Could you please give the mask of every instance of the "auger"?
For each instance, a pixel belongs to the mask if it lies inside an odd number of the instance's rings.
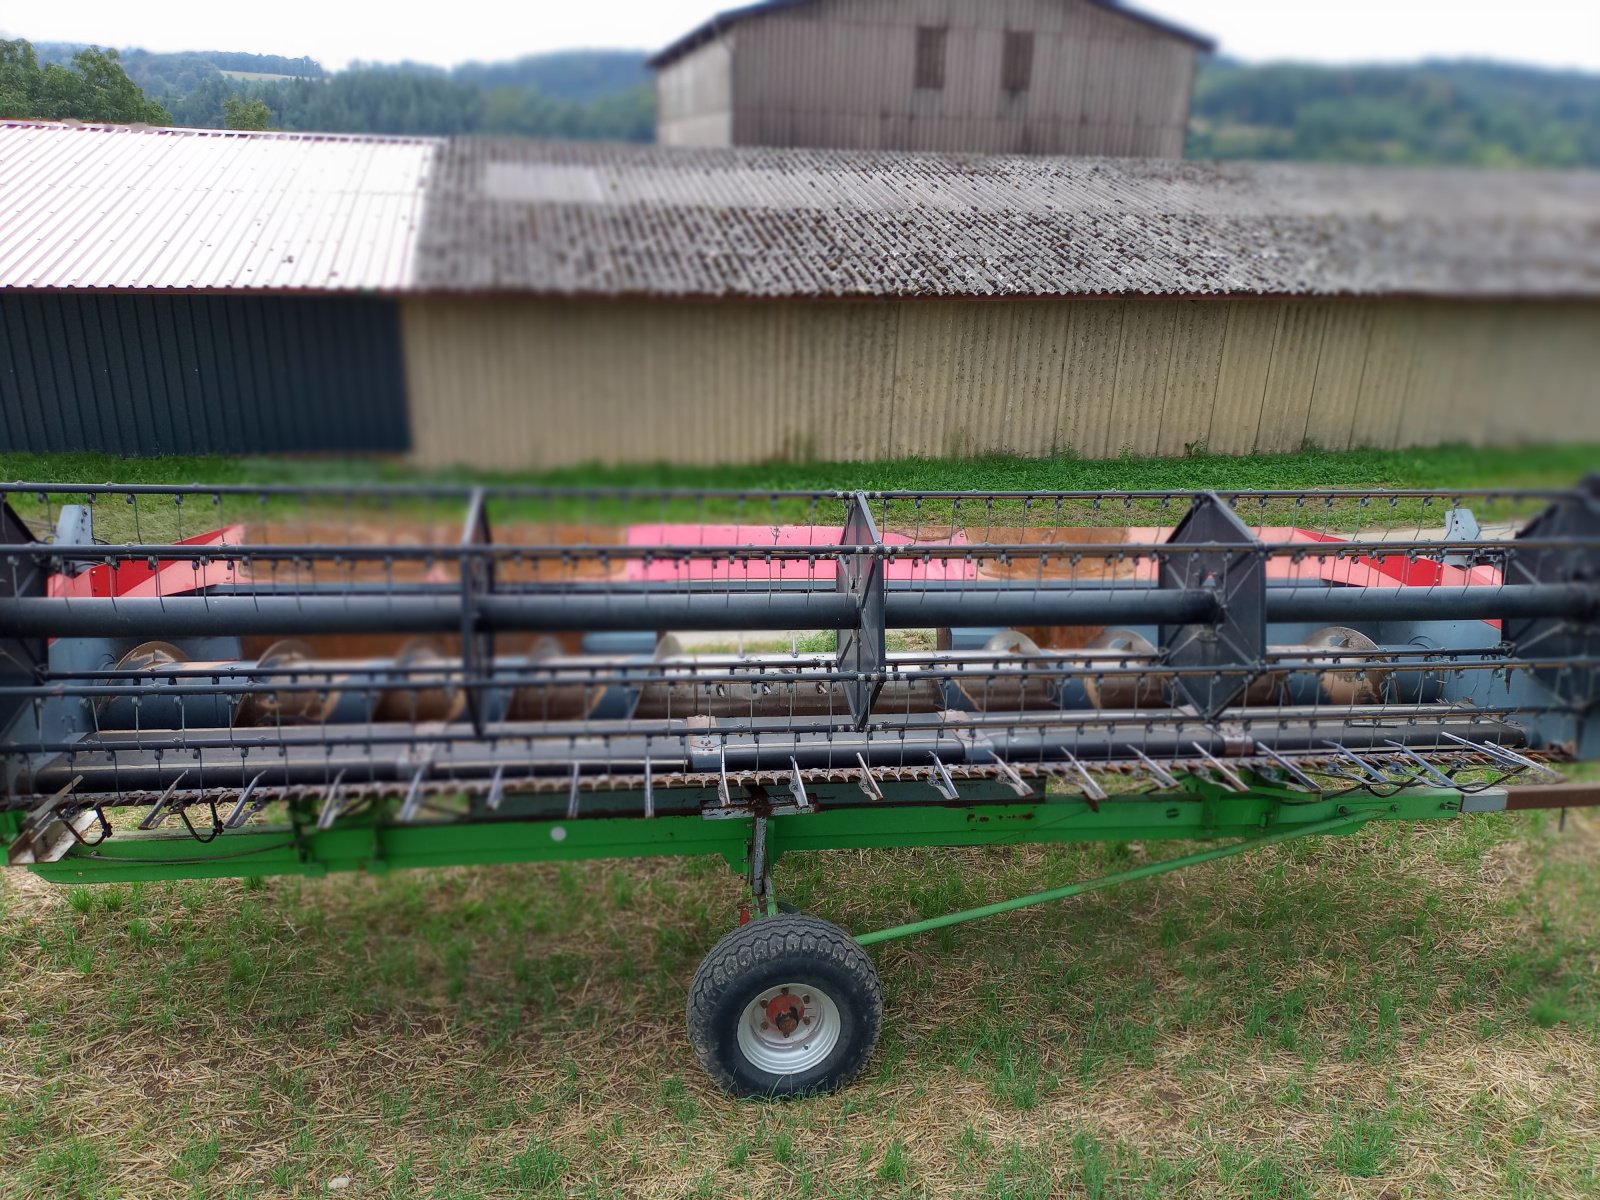
[[[1563,781],[1558,765],[1600,754],[1600,478],[1566,490],[1429,492],[712,492],[420,487],[319,488],[23,484],[0,486],[0,724],[8,862],[61,882],[237,876],[659,855],[720,855],[749,882],[742,922],[710,951],[692,983],[686,1014],[693,1051],[719,1084],[740,1095],[785,1096],[842,1087],[869,1058],[883,1015],[869,945],[1316,835],[1354,833],[1369,822],[1453,819],[1476,812],[1600,804],[1600,787]],[[984,907],[856,934],[780,904],[773,871],[782,855],[828,849],[1138,840],[1199,842],[1197,849]]]

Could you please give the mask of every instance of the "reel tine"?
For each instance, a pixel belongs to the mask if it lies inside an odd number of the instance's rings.
[[[801,770],[795,757],[790,757],[791,771],[789,786],[789,791],[795,802],[797,808],[803,812],[808,811],[812,808],[807,792]]]
[[[1420,779],[1424,782],[1431,782],[1445,788],[1456,789],[1457,785],[1453,779],[1439,771],[1437,767],[1425,759],[1412,748],[1394,740],[1386,739],[1386,744],[1396,749],[1402,756],[1411,760],[1419,767],[1422,773]]]
[[[958,801],[960,797],[959,792],[946,766],[936,753],[929,751],[929,757],[933,765],[929,783],[947,801]]]
[[[26,814],[15,837],[8,850],[8,864],[17,865],[39,861],[37,847],[39,839],[58,820],[62,820],[60,814],[64,801],[70,796],[82,779],[81,775],[74,777],[53,794],[42,801]],[[103,815],[99,818],[104,823]]]
[[[1277,765],[1290,775],[1293,780],[1309,791],[1320,793],[1323,789],[1308,775],[1293,763],[1262,742],[1257,740],[1256,745],[1258,750],[1270,758]]]
[[[138,825],[138,829],[147,831],[155,828],[168,806],[174,794],[188,772],[184,771],[171,783],[146,816]]]
[[[1384,786],[1392,786],[1394,781],[1387,776],[1379,772],[1363,759],[1338,742],[1326,741],[1325,745],[1335,750],[1340,757],[1354,764],[1357,768],[1361,779]]]
[[[1240,793],[1246,793],[1250,790],[1238,777],[1234,772],[1208,751],[1198,742],[1191,742],[1192,746],[1221,777],[1224,783],[1230,790]]]
[[[1093,806],[1108,799],[1108,795],[1103,788],[1075,755],[1063,750],[1066,759],[1076,774],[1082,786],[1084,795]]]
[[[726,742],[722,741],[719,747],[719,773],[717,790],[719,805],[725,809],[731,807],[732,802],[731,791],[728,779],[726,763]]]
[[[344,810],[342,787],[345,771],[341,768],[331,783],[317,822],[317,830],[325,830],[331,827]]]
[[[869,799],[881,801],[885,798],[883,793],[866,761],[864,754],[858,753],[856,757],[860,772],[858,779],[858,787]]]
[[[1534,771],[1547,779],[1558,781],[1566,778],[1562,773],[1536,760],[1529,758],[1496,743],[1486,741],[1480,744],[1447,732],[1443,730],[1441,736],[1453,742],[1506,764]]]
[[[503,776],[505,768],[503,764],[496,766],[490,784],[486,799],[486,809],[491,812],[497,812],[503,800],[504,792]]]
[[[1026,798],[1035,794],[1035,790],[1020,774],[1012,765],[1003,758],[995,757],[994,762],[1003,780],[1019,798]]]
[[[1162,789],[1169,790],[1181,788],[1181,782],[1167,770],[1148,756],[1144,751],[1135,746],[1130,747],[1146,770],[1155,778]]]
[[[422,801],[422,789],[423,783],[431,767],[431,761],[425,761],[416,767],[409,784],[407,793],[397,817],[400,822],[407,823],[414,821]]]
[[[236,829],[243,825],[250,815],[246,810],[260,782],[267,772],[263,771],[258,773],[251,779],[242,793],[235,807],[224,822],[224,829]],[[251,813],[259,809],[250,809]]]

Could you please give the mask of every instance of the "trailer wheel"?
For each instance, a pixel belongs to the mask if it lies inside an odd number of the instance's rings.
[[[738,1096],[782,1098],[833,1091],[857,1076],[877,1042],[882,1022],[882,993],[875,967],[864,949],[843,930],[813,916],[781,913],[758,919],[726,935],[704,959],[697,971],[688,998],[687,1019],[690,1044],[703,1067],[723,1089]]]

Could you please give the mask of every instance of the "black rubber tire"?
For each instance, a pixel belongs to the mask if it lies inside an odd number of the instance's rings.
[[[840,928],[813,916],[781,913],[756,919],[724,936],[703,960],[693,979],[686,1008],[690,1043],[704,1070],[725,1090],[736,1096],[780,1099],[829,1092],[848,1084],[865,1065],[878,1039],[882,1024],[882,990],[875,968],[865,949]],[[825,1060],[805,1072],[777,1076],[752,1064],[738,1045],[737,1024],[747,1005],[764,989],[790,981],[812,983],[826,992],[838,1007],[841,1023],[838,1044]]]

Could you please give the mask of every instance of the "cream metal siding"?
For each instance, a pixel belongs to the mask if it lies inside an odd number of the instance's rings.
[[[661,68],[659,141],[667,144],[792,146],[1171,158],[1182,157],[1197,51],[1193,43],[1083,0],[826,0],[755,16]],[[943,88],[935,90],[914,87],[918,27],[947,28]],[[1001,79],[1007,30],[1033,33],[1031,86],[1014,94]]]
[[[421,464],[523,469],[586,462],[746,462],[777,458],[866,459],[915,455],[1181,453],[1202,445],[1214,452],[1291,451],[1308,442],[1329,449],[1452,442],[1509,443],[1555,438],[1600,441],[1600,302],[1554,301],[1100,298],[1066,300],[658,303],[432,296],[401,301],[415,457]]]
[[[733,117],[732,80],[732,36],[731,32],[705,44],[697,52],[681,58],[659,70],[656,75],[658,120],[657,139],[661,144],[681,146],[726,146],[732,143]]]

